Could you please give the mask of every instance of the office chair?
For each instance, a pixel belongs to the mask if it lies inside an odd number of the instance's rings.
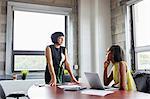
[[[30,98],[26,95],[22,93],[14,93],[10,94],[7,96],[6,96],[4,91],[0,83],[0,98],[3,99],[7,99],[5,98],[10,97],[14,98],[19,99],[19,97],[27,97],[27,99],[28,99]]]
[[[148,93],[150,93],[150,74],[149,73],[141,72],[136,72],[133,76],[137,89],[137,91]]]

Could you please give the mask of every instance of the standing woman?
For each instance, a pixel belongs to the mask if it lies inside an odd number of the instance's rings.
[[[61,46],[63,42],[64,38],[64,34],[61,32],[56,32],[51,35],[51,39],[54,44],[52,45],[47,46],[46,49],[46,58],[47,64],[45,74],[45,83],[47,84],[51,84],[49,85],[54,86],[58,83],[61,83],[59,84],[63,83],[63,74],[64,66],[65,66],[69,73],[71,77],[71,80],[76,83],[79,83],[75,78],[71,70],[70,65],[68,62],[68,57],[66,48]]]
[[[104,85],[107,85],[105,86],[109,85],[109,84],[113,79],[114,81],[115,82],[113,86],[119,87],[120,90],[122,90],[135,91],[136,89],[135,83],[131,74],[130,70],[128,68],[127,64],[124,59],[124,53],[122,49],[119,45],[113,45],[107,50],[106,59],[104,63]],[[107,74],[107,69],[110,63],[110,61],[113,65],[113,70],[110,75],[109,78]]]

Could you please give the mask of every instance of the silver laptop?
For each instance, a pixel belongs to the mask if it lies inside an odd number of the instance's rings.
[[[85,72],[85,75],[88,81],[91,88],[94,89],[98,89],[102,90],[110,88],[109,86],[104,86],[101,82],[100,77],[99,79],[98,73]]]

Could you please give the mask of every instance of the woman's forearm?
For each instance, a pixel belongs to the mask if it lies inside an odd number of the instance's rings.
[[[68,71],[70,75],[72,80],[76,82],[77,82],[70,67],[70,65],[68,61],[67,49],[66,51],[65,49],[65,64],[66,68]]]
[[[66,68],[68,71],[72,79],[74,78],[73,72],[72,71],[68,63],[66,66]]]
[[[108,67],[104,68],[104,85],[107,86],[108,85],[108,81],[106,80],[108,80],[107,73],[107,68]]]
[[[54,69],[50,63],[49,65],[48,68],[49,66],[49,71],[52,79],[56,79],[56,77]]]
[[[119,63],[119,67],[120,79],[120,90],[125,90],[127,85],[127,80],[126,82],[127,77],[126,79],[126,73],[127,69],[125,64],[122,62]]]

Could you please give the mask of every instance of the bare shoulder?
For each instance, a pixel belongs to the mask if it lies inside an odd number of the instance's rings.
[[[64,48],[65,52],[65,54],[67,54],[67,50],[68,49]]]
[[[122,62],[119,62],[120,69],[125,69],[126,70],[127,65],[125,61],[120,61]]]
[[[126,67],[126,62],[124,61],[120,61],[119,64],[121,65],[125,65]]]
[[[66,47],[64,47],[64,50],[67,51]]]
[[[48,46],[47,46],[45,51],[46,55],[52,54],[51,53],[51,48]]]
[[[48,46],[46,46],[46,51],[50,50],[52,49]]]

